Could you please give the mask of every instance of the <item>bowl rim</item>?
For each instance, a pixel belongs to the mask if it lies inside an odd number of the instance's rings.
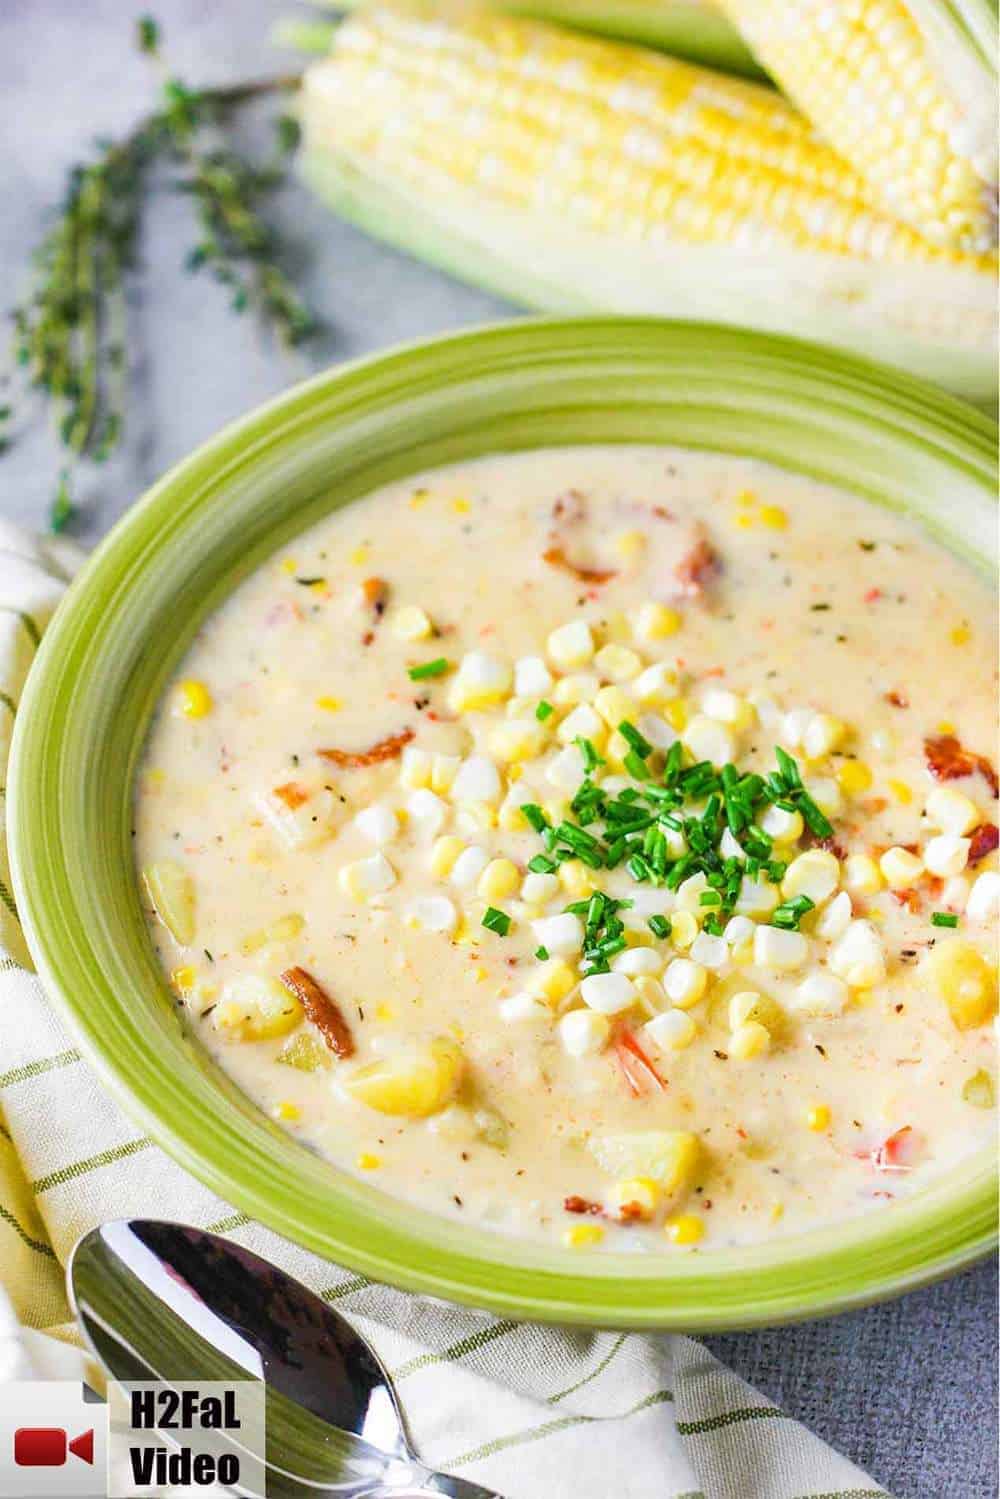
[[[289,1137],[236,1098],[178,1041],[176,1056],[188,1064],[185,1092],[165,1088],[157,1035],[126,1034],[125,1002],[99,967],[115,961],[110,915],[78,887],[84,839],[69,814],[71,774],[84,774],[72,753],[83,707],[73,674],[93,688],[95,666],[117,670],[112,627],[139,581],[152,588],[161,558],[196,522],[217,514],[242,473],[266,472],[276,451],[293,457],[328,410],[346,431],[372,413],[385,424],[398,409],[420,411],[429,391],[441,402],[500,368],[513,380],[597,378],[569,372],[588,359],[600,369],[669,370],[689,386],[672,404],[700,412],[691,359],[707,361],[715,387],[728,379],[751,412],[764,413],[767,398],[808,426],[821,389],[859,431],[878,428],[879,439],[953,469],[961,503],[990,519],[972,539],[950,534],[951,547],[979,559],[992,524],[994,427],[980,412],[918,380],[793,339],[660,318],[592,317],[516,319],[407,343],[321,372],[228,426],[173,468],[128,511],[94,552],[46,630],[16,717],[9,778],[9,835],[14,892],[28,943],[49,995],[88,1060],[128,1115],[191,1174],[248,1215],[325,1258],[400,1288],[519,1319],[649,1329],[720,1330],[791,1321],[861,1306],[948,1275],[988,1253],[996,1242],[996,1176],[992,1150],[977,1152],[957,1183],[937,1182],[909,1201],[768,1244],[682,1256],[653,1272],[644,1255],[609,1253],[585,1258],[459,1225],[401,1202],[328,1166],[320,1173],[302,1159],[309,1190],[292,1193],[272,1160],[288,1154]],[[103,862],[127,880],[138,913],[135,871],[92,838],[86,849],[100,879]],[[947,534],[948,521],[931,506],[923,521]],[[149,991],[150,973],[134,971],[125,981]],[[288,535],[314,523],[298,518]],[[272,525],[266,551],[279,545]],[[208,1099],[225,1112],[213,1119]],[[62,795],[36,794],[43,784]]]

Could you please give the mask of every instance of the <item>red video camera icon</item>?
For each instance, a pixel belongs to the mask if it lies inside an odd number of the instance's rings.
[[[94,1463],[94,1432],[93,1428],[70,1440],[64,1428],[40,1428],[28,1427],[14,1430],[14,1464],[25,1467],[52,1467],[65,1465],[68,1452],[90,1465]]]

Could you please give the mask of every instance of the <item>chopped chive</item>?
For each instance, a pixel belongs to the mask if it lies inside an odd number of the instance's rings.
[[[665,939],[670,936],[671,928],[671,922],[666,916],[655,914],[648,918],[647,923],[648,927],[658,938]]]
[[[540,945],[535,951],[534,956],[542,961],[548,960],[550,956],[549,950],[544,945]]]
[[[488,906],[482,917],[482,926],[493,931],[502,937],[507,935],[511,926],[511,919],[509,915],[493,906]]]
[[[605,762],[599,754],[591,740],[582,736],[577,736],[574,742],[583,757],[585,770],[589,773]]]
[[[522,814],[536,832],[540,834],[549,826],[549,821],[539,805],[531,803],[523,803],[520,808]]]
[[[653,752],[654,747],[631,722],[624,720],[618,726],[618,731],[642,760],[648,759]]]
[[[771,925],[781,929],[796,931],[803,916],[815,908],[815,904],[808,896],[801,895],[782,902],[771,915]]]
[[[931,924],[936,927],[943,928],[957,928],[959,919],[956,914],[938,911],[933,913],[931,917]]]
[[[541,722],[545,722],[555,711],[553,705],[547,701],[544,700],[538,703],[535,712],[536,719]]]
[[[535,873],[554,873],[557,868],[557,864],[542,854],[537,854],[530,859],[527,866],[528,870]]]
[[[638,751],[631,749],[625,757],[623,763],[625,768],[634,779],[644,781],[649,778],[650,772],[643,758]]]
[[[408,675],[411,681],[419,681],[438,677],[445,674],[450,668],[450,664],[446,658],[441,657],[408,669]]]
[[[716,889],[703,891],[699,896],[699,907],[717,907],[722,905],[722,897]]]

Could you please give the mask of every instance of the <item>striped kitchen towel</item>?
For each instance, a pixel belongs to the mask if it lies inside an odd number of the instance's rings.
[[[32,968],[13,902],[5,850],[0,846],[0,1272],[9,1302],[0,1294],[0,1380],[23,1376],[29,1366],[51,1378],[79,1370],[61,1270],[78,1235],[102,1221],[119,1216],[165,1216],[225,1233],[273,1260],[335,1304],[372,1340],[397,1381],[416,1445],[426,1461],[496,1489],[508,1499],[880,1499],[884,1490],[685,1337],[570,1331],[520,1324],[415,1299],[337,1268],[283,1241],[215,1197],[142,1136],[101,1087],[51,1009]],[[37,644],[81,556],[66,544],[33,541],[0,522],[0,764],[5,766],[19,696]]]

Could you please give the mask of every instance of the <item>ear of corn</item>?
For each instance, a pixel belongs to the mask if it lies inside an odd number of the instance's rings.
[[[819,339],[895,363],[982,401],[995,391],[993,261],[936,248],[874,206],[867,182],[818,139],[805,120],[773,91],[641,49],[615,45],[513,17],[420,5],[360,9],[337,30],[331,56],[307,69],[303,88],[304,170],[338,212],[411,252],[522,302],[554,311],[644,312],[735,323]]]
[[[594,34],[656,48],[727,72],[752,77],[763,77],[763,70],[737,28],[728,20],[716,0],[489,0],[490,9],[564,25]],[[278,43],[306,52],[326,52],[332,40],[333,26],[326,22],[304,22],[291,19],[279,22],[274,35]],[[341,11],[357,9],[357,0],[320,0],[327,8]]]
[[[979,252],[992,250],[996,239],[997,161],[996,11],[982,0],[815,0],[789,5],[778,0],[721,0],[767,70],[841,155],[860,172],[885,210],[917,228],[929,241],[955,249]]]

